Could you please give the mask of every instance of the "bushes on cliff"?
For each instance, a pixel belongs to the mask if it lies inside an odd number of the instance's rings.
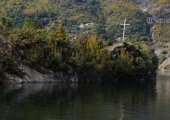
[[[73,66],[74,69],[75,67],[77,72],[78,71],[80,75],[81,76],[87,78],[92,78],[90,79],[95,80],[98,78],[106,77],[107,74],[109,79],[109,73],[110,71],[111,73],[114,62],[114,61],[111,60],[111,56],[109,52],[109,51],[106,50],[107,45],[106,47],[105,41],[101,41],[96,35],[85,35],[78,37],[73,43],[73,51],[71,59],[71,61],[70,61]],[[111,74],[113,74],[112,72]]]
[[[9,37],[12,44],[12,48],[14,53],[13,55],[20,59],[22,62],[26,62],[28,64],[43,66],[50,69],[55,70],[57,70],[58,66],[60,66],[60,64],[67,63],[68,58],[70,53],[69,48],[70,46],[67,37],[67,31],[64,30],[62,24],[59,24],[57,28],[55,30],[51,30],[43,29],[40,27],[38,27],[34,26],[34,21],[26,21],[22,28],[13,29]]]
[[[95,80],[98,78],[100,80],[101,78],[107,80],[117,78],[133,78],[131,77],[138,78],[147,77],[151,76],[156,73],[155,72],[157,68],[158,60],[157,58],[151,50],[151,48],[147,45],[145,43],[132,41],[131,43],[122,43],[122,45],[114,48],[114,50],[110,51],[108,51],[107,47],[108,47],[106,42],[105,41],[101,41],[99,38],[94,35],[85,35],[87,36],[82,36],[76,39],[73,44],[74,46],[73,53],[71,58],[71,62],[79,73],[79,75],[83,76],[83,77],[88,79]]]
[[[5,72],[11,68],[14,63],[12,56],[12,53],[11,46],[10,42],[8,38],[11,30],[12,28],[12,23],[10,18],[0,17],[0,75],[1,77],[4,73]]]
[[[74,40],[69,38],[68,32],[64,28],[60,22],[55,29],[48,29],[36,26],[34,21],[25,21],[22,28],[8,29],[5,28],[7,34],[2,34],[0,45],[4,45],[3,39],[5,42],[5,47],[0,46],[1,51],[0,55],[3,56],[0,62],[0,67],[6,69],[0,70],[2,75],[5,72],[9,72],[11,68],[17,64],[24,63],[30,66],[37,67],[44,67],[51,70],[56,71],[67,71],[70,67],[74,69],[74,71],[78,72],[81,77],[93,80],[110,79],[114,78],[143,76],[144,75],[148,75],[156,69],[157,59],[151,51],[150,47],[141,42],[140,44],[133,44],[136,43],[132,41],[133,45],[125,43],[120,46],[116,47],[112,52],[107,49],[110,43],[92,34],[84,34],[78,37]]]
[[[132,42],[130,43],[125,43],[121,46],[114,49],[114,51],[112,51],[112,55],[115,62],[116,60],[116,66],[115,70],[117,77],[121,77],[121,78],[126,76],[129,77],[140,78],[144,77],[148,77],[154,75],[157,69],[158,61],[158,59],[154,53],[152,52],[151,51],[150,47],[144,43],[140,42],[140,44],[137,45],[137,43],[139,42]],[[141,47],[142,44],[143,47]]]

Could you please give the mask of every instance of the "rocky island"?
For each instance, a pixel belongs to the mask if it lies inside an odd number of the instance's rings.
[[[53,30],[49,30],[45,28],[41,28],[33,21],[27,21],[24,23],[22,28],[10,28],[10,21],[5,18],[1,18],[1,29],[5,31],[5,35],[2,36],[1,45],[1,53],[0,70],[1,82],[18,83],[27,83],[66,82],[86,82],[99,81],[118,80],[124,78],[128,79],[129,78],[137,79],[153,77],[155,74],[157,69],[158,61],[157,57],[151,49],[151,47],[144,42],[133,40],[129,40],[129,42],[122,42],[110,43],[93,34],[83,34],[74,39],[70,38],[67,32],[61,23]]]

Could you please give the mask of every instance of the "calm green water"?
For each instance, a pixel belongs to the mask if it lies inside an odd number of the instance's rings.
[[[52,84],[12,85],[8,86],[0,86],[0,120],[170,120],[170,77],[166,76],[158,76],[157,82],[152,84],[136,83],[132,84],[128,83],[116,83],[112,85],[81,85],[81,86],[74,84],[70,85]]]

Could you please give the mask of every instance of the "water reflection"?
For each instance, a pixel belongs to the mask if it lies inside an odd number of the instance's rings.
[[[156,113],[155,114],[157,119],[164,120],[169,120],[170,118],[170,73],[163,73],[162,75],[162,73],[156,78],[158,79],[157,84],[157,90],[159,94],[157,96],[156,111]]]
[[[111,85],[96,85],[92,84],[86,85],[80,85],[74,84],[70,85],[56,84],[38,84],[20,85],[16,85],[4,86],[0,87],[0,119],[3,120],[145,120],[155,118],[152,113],[155,111],[155,107],[157,102],[157,92],[155,84],[137,83],[131,84],[133,83],[115,83]]]

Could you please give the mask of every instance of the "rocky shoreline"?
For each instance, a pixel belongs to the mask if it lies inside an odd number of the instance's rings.
[[[3,80],[1,77],[1,82],[4,83],[17,83],[15,84],[20,83],[61,83],[59,82],[65,83],[69,83],[67,82],[71,83],[74,82],[74,83],[78,82],[78,78],[77,74],[73,72],[74,71],[70,69],[67,73],[67,74],[63,72],[54,72],[50,70],[44,69],[43,67],[43,72],[38,71],[29,67],[29,66],[21,64],[18,68],[17,68],[21,75],[18,76],[18,75],[11,74],[7,73],[6,72],[5,77]]]
[[[69,67],[66,71],[61,71],[55,72],[53,71],[40,66],[25,64],[27,63],[22,63],[15,68],[15,72],[11,73],[5,73],[4,79],[0,78],[0,82],[5,83],[19,84],[26,83],[76,83],[81,82],[82,78],[84,82],[93,82],[100,81],[98,82],[105,81],[110,81],[109,76],[111,76],[112,81],[115,81],[123,79],[130,80],[133,78],[133,80],[135,79],[142,80],[151,78],[154,79],[156,75],[156,73],[157,63],[152,62],[154,63],[149,63],[149,61],[145,61],[148,65],[150,64],[154,64],[155,66],[152,70],[146,71],[144,67],[136,63],[136,58],[137,60],[139,56],[143,56],[139,49],[135,48],[130,42],[126,43],[121,43],[113,44],[113,45],[106,48],[112,55],[115,60],[119,55],[119,53],[122,57],[121,50],[125,50],[127,54],[133,58],[133,60],[129,57],[125,56],[127,59],[131,59],[131,63],[129,64],[133,65],[133,67],[128,69],[132,71],[123,71],[126,73],[117,73],[120,75],[118,76],[114,76],[115,72],[121,72],[119,70],[119,69],[126,69],[124,65],[123,68],[118,68],[118,70],[111,72],[106,74],[114,74],[112,75],[106,75],[105,78],[99,78],[100,74],[93,71],[87,74],[85,70],[83,74],[86,76],[84,76],[72,69],[74,68],[70,66]],[[152,59],[156,59],[153,55]],[[140,72],[143,71],[144,69],[144,72]]]

